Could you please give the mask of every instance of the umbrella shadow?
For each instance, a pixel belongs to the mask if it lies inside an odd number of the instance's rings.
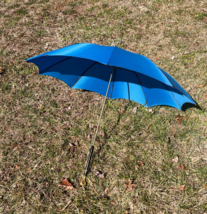
[[[183,104],[182,109],[181,107],[182,111],[186,111],[188,109],[195,108],[201,110],[203,109],[198,105],[198,103],[194,101],[196,104],[197,105],[195,105],[191,103],[187,103]]]

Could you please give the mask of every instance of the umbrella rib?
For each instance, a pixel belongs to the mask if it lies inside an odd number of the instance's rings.
[[[48,67],[42,71],[38,73],[41,73],[54,66],[62,62],[71,58],[73,57],[69,57],[67,58],[62,60]]]
[[[129,86],[129,82],[127,82],[128,90],[128,98],[130,101],[130,93]]]
[[[113,70],[115,70],[114,73],[113,83],[111,92],[110,96],[110,100],[112,95],[115,79],[116,75],[116,68]]]
[[[133,71],[135,74],[139,82],[141,87],[146,101],[145,104],[145,105],[149,106],[147,104],[147,100],[145,95],[143,87],[137,73],[134,71]]]
[[[170,94],[177,105],[180,109],[181,109],[181,108],[177,102],[173,95],[169,90],[164,83],[163,84]],[[168,78],[162,71],[161,68],[160,70],[165,76],[171,84],[172,84],[170,80]]]
[[[86,72],[98,62],[96,62],[94,63],[90,66],[88,66],[90,67],[86,69],[81,75],[78,79],[71,87],[72,89],[74,86]]]

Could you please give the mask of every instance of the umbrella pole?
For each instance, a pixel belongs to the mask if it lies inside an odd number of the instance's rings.
[[[114,68],[113,66],[112,72],[111,72],[109,81],[106,93],[103,104],[101,112],[99,119],[99,121],[97,127],[96,132],[94,136],[92,145],[90,151],[86,167],[84,175],[86,176],[87,174],[88,169],[92,155],[94,148],[94,146],[95,142],[99,127],[102,115],[106,100],[108,94],[109,88],[111,82],[114,69]]]

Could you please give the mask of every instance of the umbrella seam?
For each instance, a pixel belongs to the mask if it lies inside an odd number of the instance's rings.
[[[177,105],[180,109],[181,109],[181,108],[177,102],[173,95],[169,90],[164,83],[163,84],[170,94]],[[168,78],[162,71],[159,67],[160,70],[165,76],[171,84],[172,84],[170,80]],[[173,84],[172,86],[174,87]]]
[[[139,82],[143,92],[146,102],[144,105],[148,106],[147,101],[143,87],[137,73],[133,71],[135,74]]]
[[[90,66],[82,73],[78,79],[71,87],[72,89],[74,86],[86,72],[98,62],[96,62],[94,63]]]
[[[110,56],[107,64],[105,65],[108,65],[114,52],[116,47],[115,46]]]
[[[72,58],[70,55],[69,57],[58,62],[48,67],[42,71],[40,72],[39,70],[40,75],[43,71],[44,72],[54,66],[62,62],[71,58]]]

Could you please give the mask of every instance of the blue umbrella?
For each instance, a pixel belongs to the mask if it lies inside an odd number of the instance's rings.
[[[39,73],[42,75],[46,75],[55,77],[63,81],[73,89],[82,89],[96,92],[102,95],[105,95],[105,97],[98,124],[91,149],[85,172],[86,176],[87,171],[93,151],[94,145],[100,122],[103,111],[106,98],[114,99],[119,98],[131,100],[141,104],[147,107],[152,107],[158,105],[164,105],[171,106],[180,110],[185,103],[196,104],[186,91],[167,73],[163,70],[155,65],[151,60],[144,56],[124,50],[118,47],[104,46],[87,43],[82,43],[80,44],[76,44],[42,54],[26,60],[35,64],[39,67]]]

